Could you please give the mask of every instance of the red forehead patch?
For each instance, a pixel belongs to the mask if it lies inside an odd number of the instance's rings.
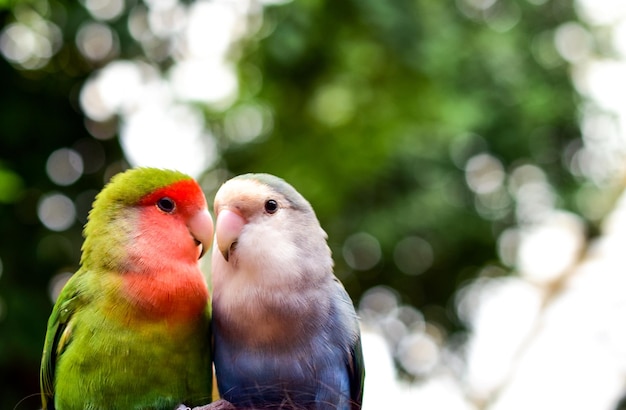
[[[159,198],[168,197],[175,201],[178,206],[185,208],[187,207],[202,208],[206,207],[206,200],[200,187],[195,180],[187,179],[159,189],[143,197],[138,204],[143,205],[153,205]]]

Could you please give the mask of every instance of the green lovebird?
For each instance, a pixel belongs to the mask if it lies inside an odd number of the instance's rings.
[[[210,298],[206,280],[200,269],[198,260],[211,245],[213,234],[213,224],[202,189],[192,178],[179,172],[150,168],[136,168],[116,175],[96,197],[85,228],[80,267],[63,288],[49,318],[40,373],[43,409],[65,410],[70,409],[174,409],[178,404],[197,405],[211,401],[212,381],[210,350]]]

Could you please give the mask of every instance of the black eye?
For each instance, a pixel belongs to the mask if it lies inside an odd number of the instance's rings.
[[[273,200],[274,199],[270,199],[265,202],[265,211],[270,214],[271,214],[275,213],[278,209],[278,205],[277,201]]]
[[[176,206],[174,201],[170,198],[166,197],[162,197],[164,198],[159,199],[156,204],[158,208],[162,211],[166,213],[171,213],[175,210]]]

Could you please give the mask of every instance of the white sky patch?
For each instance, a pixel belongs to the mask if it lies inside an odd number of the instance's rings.
[[[174,91],[177,97],[182,100],[202,102],[208,103],[214,106],[228,108],[235,100],[237,96],[238,86],[238,82],[233,67],[215,61],[210,59],[202,60],[191,60],[180,62],[172,67],[170,71],[170,80]]]
[[[599,25],[606,25],[613,24],[622,19],[626,18],[626,3],[622,0],[577,0],[576,3],[577,9],[583,20],[587,20],[589,23]]]
[[[198,1],[191,6],[184,38],[184,45],[180,50],[184,56],[200,59],[212,58],[221,60],[229,50],[233,40],[237,38],[239,33],[245,29],[245,24],[242,16],[237,13],[234,3],[223,1]]]
[[[472,331],[467,348],[467,358],[466,381],[470,395],[481,400],[486,399],[502,386],[515,363],[518,354],[535,323],[541,302],[541,297],[539,289],[518,278],[479,279],[460,291],[457,303],[458,314],[468,321]]]
[[[457,410],[475,410],[474,406],[465,399],[463,390],[458,380],[445,373],[429,378],[422,383],[411,384],[398,378],[388,345],[384,338],[376,333],[366,329],[362,333],[362,340],[366,374],[364,392],[363,410],[402,409]]]
[[[560,211],[556,211],[546,217],[544,221],[538,224],[522,230],[520,243],[517,256],[518,260],[517,264],[522,276],[534,283],[548,284],[557,280],[577,261],[585,243],[583,220],[573,214]]]
[[[121,143],[129,161],[134,166],[147,166],[176,169],[197,177],[211,165],[216,158],[215,148],[212,144],[213,139],[204,128],[204,119],[201,112],[189,105],[177,104],[158,104],[143,107],[127,117],[121,127],[120,136]]]

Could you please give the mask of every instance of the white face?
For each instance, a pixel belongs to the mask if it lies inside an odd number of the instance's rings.
[[[301,280],[302,271],[298,267],[298,249],[294,240],[294,229],[308,229],[298,216],[297,212],[283,195],[275,192],[268,186],[252,179],[237,179],[226,182],[215,196],[216,232],[216,245],[213,250],[213,266],[212,275],[214,290],[219,294],[224,286],[235,286],[240,289],[255,284],[255,288],[264,287],[271,288],[287,286]],[[240,217],[240,222],[224,221],[226,217],[235,219]],[[228,262],[224,255],[228,255]]]

